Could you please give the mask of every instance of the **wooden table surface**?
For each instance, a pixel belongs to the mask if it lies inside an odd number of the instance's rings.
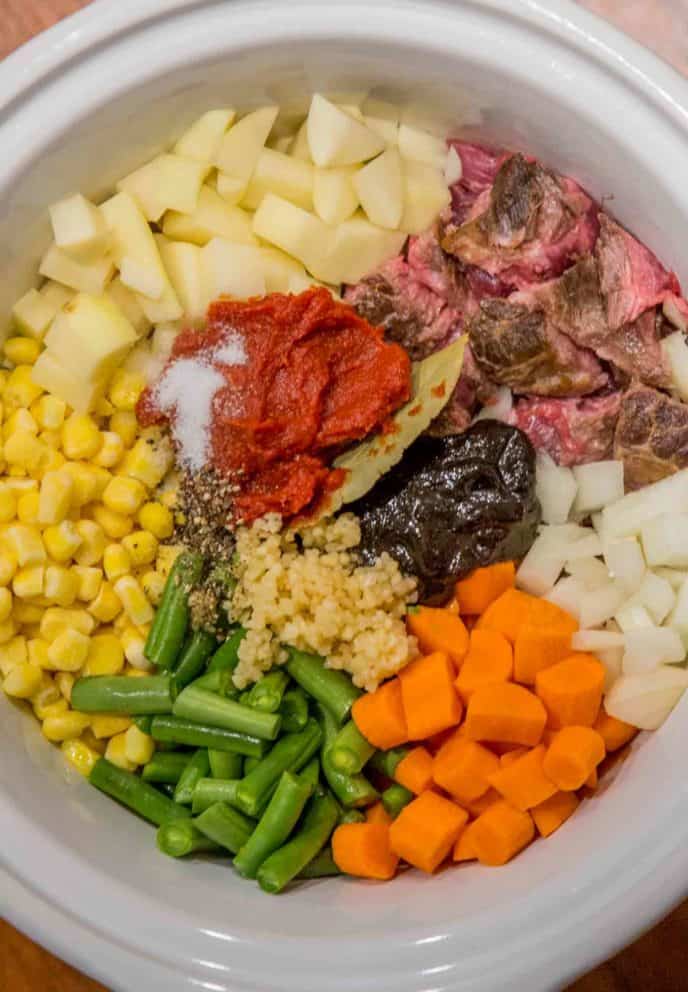
[[[665,921],[611,960],[576,982],[567,992],[677,992],[688,987],[686,968],[688,960],[688,900],[673,912]],[[5,922],[0,921],[0,991],[5,992],[108,992],[102,986],[85,977],[29,940]],[[585,6],[598,11],[656,50],[681,70],[688,73],[688,0],[583,0]],[[87,4],[91,0],[0,0],[0,59],[34,34]]]

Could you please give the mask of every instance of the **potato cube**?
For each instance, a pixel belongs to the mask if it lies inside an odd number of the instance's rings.
[[[67,368],[74,366],[76,358],[79,379],[93,382],[110,372],[120,363],[137,339],[137,335],[132,326],[109,296],[103,295],[98,296],[80,293],[70,302],[62,313],[57,316],[45,340],[47,348],[57,361]],[[70,402],[70,398],[62,396]]]
[[[55,315],[54,310],[50,305],[36,289],[31,289],[13,305],[12,314],[16,327],[24,334],[37,340],[42,340]]]
[[[428,228],[450,201],[450,194],[442,172],[433,165],[412,161],[405,161],[403,169],[404,177],[404,208],[399,228],[407,234],[417,234]]]
[[[200,250],[200,265],[206,303],[224,294],[242,298],[265,294],[265,281],[261,251],[258,247],[235,244],[220,238],[215,238]]]
[[[272,128],[278,113],[278,106],[267,106],[248,114],[231,127],[222,138],[215,159],[215,163],[220,172],[242,183],[245,190],[250,180],[261,152]]]
[[[409,123],[401,123],[398,134],[398,146],[400,155],[405,159],[428,164],[440,170],[444,168],[447,152],[447,144],[444,138],[437,136],[422,128]]]
[[[217,235],[233,242],[256,245],[257,241],[252,232],[252,219],[246,211],[230,204],[213,188],[204,184],[199,194],[197,206],[193,212],[186,214],[175,211],[168,211],[165,215],[163,223],[163,233],[172,240],[190,242],[202,246]]]
[[[166,209],[172,209],[187,213],[195,209],[200,189],[210,166],[178,155],[164,154],[155,158],[119,181],[117,185],[118,192],[127,192],[135,199],[148,221],[157,222]]]
[[[208,164],[214,161],[219,145],[224,134],[232,123],[236,115],[234,109],[215,109],[201,115],[180,138],[175,145],[173,151],[177,155]]]
[[[403,233],[385,230],[372,224],[362,215],[358,213],[334,229],[334,240],[328,253],[322,253],[309,268],[317,278],[331,284],[354,283],[386,261],[399,253],[406,239]]]
[[[77,377],[73,371],[67,369],[50,351],[46,350],[39,357],[32,369],[32,378],[35,383],[69,403],[72,408],[79,412],[86,412],[92,409],[104,391],[105,385],[105,379],[89,381]]]
[[[266,289],[266,293],[279,292],[283,293],[298,292],[312,284],[312,280],[301,263],[277,248],[262,247],[261,252]]]
[[[400,225],[404,203],[404,191],[400,153],[394,148],[389,148],[379,156],[367,164],[354,175],[352,181],[361,204],[371,222],[381,227],[394,230]]]
[[[358,170],[358,166],[343,166],[329,169],[316,169],[314,174],[313,197],[314,208],[317,215],[328,224],[336,225],[351,217],[359,206],[359,198],[352,179]]]
[[[314,163],[322,167],[347,165],[362,162],[372,158],[384,150],[385,144],[381,137],[358,120],[320,94],[314,94],[307,119],[308,144]]]
[[[330,227],[313,214],[271,193],[266,195],[254,215],[253,228],[255,234],[300,260],[312,272],[319,259],[328,257],[334,245],[335,229]]]
[[[92,261],[79,260],[70,256],[55,245],[52,245],[43,257],[39,269],[40,274],[65,285],[79,292],[91,293],[96,295],[102,293],[114,274],[115,270],[112,258],[108,254]]]
[[[198,245],[180,241],[169,241],[160,244],[160,254],[173,288],[187,318],[197,320],[204,317],[207,303],[203,285],[201,262],[201,249]]]
[[[308,210],[313,209],[313,184],[314,168],[310,163],[296,159],[270,148],[263,148],[259,155],[256,165],[241,203],[248,209],[255,209],[260,203],[267,192],[272,192]]]
[[[49,207],[49,211],[56,245],[69,255],[85,261],[97,259],[104,254],[108,247],[109,235],[106,223],[98,208],[81,194],[75,194],[59,201]]]
[[[151,323],[146,316],[136,295],[132,290],[123,284],[121,279],[118,275],[108,286],[106,293],[118,307],[130,323],[136,333],[140,337],[147,335],[151,327]]]
[[[165,280],[161,273],[143,264],[133,257],[124,255],[119,263],[120,278],[123,285],[131,290],[152,300],[160,300],[165,288]]]

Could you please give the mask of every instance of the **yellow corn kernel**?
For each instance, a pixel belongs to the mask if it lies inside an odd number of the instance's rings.
[[[101,527],[105,534],[112,540],[119,540],[128,534],[134,526],[130,517],[117,512],[102,504],[94,504],[91,511],[94,519]]]
[[[119,514],[126,515],[134,515],[146,498],[146,487],[136,479],[119,476],[115,476],[110,481],[102,496],[102,500],[106,507]]]
[[[103,444],[98,454],[94,459],[94,463],[99,466],[107,468],[112,468],[119,462],[123,455],[125,450],[123,441],[119,434],[112,431],[102,431]]]
[[[76,521],[75,528],[81,539],[81,543],[74,557],[77,564],[84,566],[93,566],[98,564],[102,558],[106,543],[106,537],[103,529],[98,522],[84,519]]]
[[[14,555],[19,566],[23,567],[43,563],[46,559],[46,552],[39,529],[34,525],[29,525],[18,523],[7,526],[2,535],[3,543],[7,545]]]
[[[97,425],[91,416],[87,414],[72,413],[62,425],[62,445],[65,456],[69,459],[77,460],[94,458],[98,453],[102,444],[102,437]]]
[[[65,419],[67,405],[65,401],[56,396],[45,394],[36,401],[34,414],[39,425],[42,429],[52,431],[59,430],[62,426]]]
[[[90,613],[96,618],[103,623],[110,623],[122,611],[122,604],[113,587],[109,582],[103,581],[97,596],[90,604],[88,608]]]
[[[27,492],[34,491],[38,492],[38,483],[36,479],[22,478],[9,476],[2,480],[2,485],[13,493],[16,498]]]
[[[123,575],[130,573],[132,569],[132,563],[128,551],[120,544],[114,543],[108,545],[105,549],[103,556],[103,567],[108,580],[113,581]]]
[[[26,337],[17,336],[17,337],[8,338],[4,343],[3,349],[6,358],[14,365],[33,365],[37,359],[42,349],[40,343],[34,339]]]
[[[63,711],[68,707],[65,701],[62,697],[57,687],[48,673],[43,671],[41,677],[41,684],[37,690],[30,699],[35,714],[39,720],[43,720],[46,716],[51,715],[50,707],[54,706],[57,703],[62,703],[61,709],[53,712]]]
[[[41,685],[42,677],[41,669],[27,662],[15,664],[4,677],[3,688],[6,694],[17,698],[28,699],[36,693]]]
[[[80,740],[99,755],[104,755],[107,743],[106,741],[97,739],[89,726],[81,735]]]
[[[42,725],[42,732],[47,739],[53,742],[62,742],[79,737],[90,724],[90,719],[89,715],[71,711],[47,718]]]
[[[42,395],[44,389],[33,382],[31,365],[23,364],[15,367],[7,378],[3,392],[3,401],[7,409],[12,410],[22,407],[29,408],[35,400]]]
[[[70,607],[76,599],[79,587],[79,580],[72,570],[59,565],[50,565],[46,567],[43,595],[46,599],[60,607]]]
[[[70,520],[64,520],[58,524],[47,527],[43,533],[43,540],[50,557],[56,561],[62,563],[71,559],[76,553],[83,543],[83,538],[78,529],[78,525]]]
[[[78,462],[67,462],[65,466],[65,471],[71,476],[73,485],[72,496],[72,505],[79,507],[88,503],[95,499],[97,483],[96,478],[91,466],[85,465]]]
[[[65,630],[73,629],[83,635],[88,636],[92,633],[95,627],[95,619],[83,608],[67,609],[58,607],[49,607],[43,611],[40,623],[40,634],[46,641],[51,642],[61,633]]]
[[[66,460],[63,454],[58,450],[42,441],[43,435],[39,435],[39,439],[44,443],[46,453],[39,470],[36,474],[38,478],[42,479],[48,472],[56,472],[62,469],[66,465]]]
[[[147,674],[145,670],[138,669],[130,665],[126,665],[125,669],[123,674],[128,677],[143,677]]]
[[[50,644],[48,651],[49,662],[58,670],[65,671],[77,671],[82,668],[86,661],[89,649],[89,638],[77,630],[71,629],[63,629]]]
[[[27,642],[25,637],[21,636],[14,636],[15,631],[14,626],[12,632],[0,645],[0,671],[5,678],[15,667],[28,663],[28,658]],[[7,625],[13,624],[11,620],[6,622]]]
[[[140,568],[154,562],[157,554],[158,546],[158,541],[151,532],[143,530],[134,531],[134,532],[122,539],[122,544],[128,553],[134,568]]]
[[[125,657],[128,663],[137,669],[145,672],[151,670],[154,665],[144,656],[145,639],[137,629],[130,625],[128,625],[121,631],[120,638],[124,651]]]
[[[121,768],[128,771],[133,771],[136,766],[126,756],[125,733],[121,733],[109,739],[105,754],[106,759]]]
[[[122,473],[136,479],[152,490],[158,485],[172,466],[174,459],[173,449],[168,437],[155,428],[148,428],[142,432],[139,438],[127,454],[122,464]]]
[[[119,435],[125,448],[129,448],[134,442],[138,433],[139,428],[136,416],[134,412],[124,411],[116,411],[110,418],[109,425],[111,430]]]
[[[144,504],[139,510],[137,518],[138,522],[142,529],[149,531],[159,540],[163,540],[171,537],[174,529],[174,522],[173,515],[169,508],[165,506],[161,503],[152,501]]]
[[[135,765],[143,765],[150,761],[153,756],[155,749],[155,743],[153,738],[141,731],[136,725],[132,725],[126,732],[125,737],[125,757]]]
[[[1,462],[3,469],[7,471],[8,479],[25,479],[27,475],[27,470],[16,465],[8,466],[3,458]]]
[[[65,699],[60,697],[58,692],[58,698],[54,702],[45,704],[33,702],[33,711],[38,720],[43,721],[48,718],[56,716],[69,711],[69,705]],[[37,695],[40,695],[40,691]]]
[[[19,430],[24,430],[37,436],[39,427],[35,418],[31,412],[24,408],[19,408],[6,419],[3,425],[3,436],[6,440],[14,433]]]
[[[8,548],[0,546],[0,586],[5,586],[9,584],[17,569],[17,561],[13,552]]]
[[[66,672],[56,672],[54,676],[54,681],[61,694],[66,701],[70,703],[72,689],[75,681],[75,677],[72,673]]]
[[[124,666],[124,651],[123,646],[119,638],[113,634],[97,634],[91,638],[86,666],[86,675],[115,675],[120,673]]]
[[[140,374],[131,372],[120,368],[113,375],[108,392],[108,397],[116,410],[129,412],[134,410],[139,397],[146,384],[145,380]]]
[[[39,497],[37,492],[29,492],[20,496],[17,502],[17,516],[20,522],[26,524],[34,524],[38,523],[39,504]]]
[[[0,370],[0,395],[2,395],[9,378],[10,373],[6,370]]]
[[[39,472],[48,454],[49,449],[31,432],[24,430],[16,430],[5,441],[3,452],[5,460],[10,467],[22,469],[33,474]]]
[[[11,642],[17,632],[17,625],[13,617],[7,618],[7,620],[0,624],[0,655],[2,651],[2,648]],[[2,663],[0,660],[0,672],[2,669]]]
[[[68,472],[63,470],[46,472],[42,478],[39,496],[38,509],[38,522],[43,525],[55,525],[64,520],[70,510],[74,485],[72,477]],[[30,498],[26,496],[21,499]]]
[[[156,562],[156,570],[161,573],[166,579],[172,567],[178,556],[184,551],[184,547],[180,543],[175,545],[163,545],[159,547]]]
[[[153,618],[153,610],[140,585],[136,578],[132,576],[123,576],[115,582],[114,587],[115,592],[122,604],[127,615],[134,625],[139,625],[150,622]]]
[[[90,469],[94,476],[96,486],[94,500],[102,500],[102,496],[109,483],[112,478],[112,474],[108,469],[91,462]]]
[[[97,400],[94,410],[95,414],[99,417],[108,417],[112,415],[115,409],[111,402],[106,397],[102,397]]]
[[[12,589],[15,595],[22,599],[27,599],[43,595],[45,576],[45,565],[32,565],[20,569],[15,575],[12,581]]]
[[[40,441],[53,451],[58,452],[61,447],[61,433],[59,429],[54,430],[44,430],[39,433],[38,437]],[[64,464],[64,457],[60,453],[60,458],[62,458],[62,464]],[[54,458],[54,455],[48,455],[51,460]]]
[[[103,573],[100,568],[85,566],[72,566],[71,570],[78,582],[77,593],[77,599],[85,602],[89,602],[96,598],[100,589],[103,579]]]
[[[88,777],[100,755],[86,744],[83,740],[76,739],[62,741],[60,748],[67,761],[79,772],[84,776]]]
[[[142,575],[140,579],[142,587],[149,601],[155,606],[159,605],[166,582],[165,578],[161,573],[154,570],[148,570]]]
[[[48,657],[48,642],[39,637],[29,639],[27,643],[28,661],[32,664],[42,669],[51,669],[52,665]]]
[[[0,588],[0,623],[1,623],[7,620],[12,612],[13,602],[12,594],[8,588]]]
[[[0,523],[9,523],[16,517],[17,509],[17,498],[14,492],[6,485],[2,484],[0,487]]]
[[[93,714],[91,718],[91,729],[94,735],[98,739],[102,739],[111,738],[116,735],[124,732],[132,725],[131,718],[125,716],[121,716],[109,714]]]

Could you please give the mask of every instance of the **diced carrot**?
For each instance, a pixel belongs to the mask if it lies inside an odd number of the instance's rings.
[[[513,665],[513,654],[511,646],[504,636],[495,631],[475,629],[470,634],[468,650],[455,683],[457,689],[464,701],[468,702],[472,694],[477,688],[495,683],[508,681],[512,677]]]
[[[394,877],[398,863],[398,857],[390,848],[390,829],[386,824],[366,822],[358,823],[342,824],[336,828],[332,836],[332,853],[334,861],[342,872],[359,877],[380,880],[388,880]]]
[[[426,654],[437,652],[445,652],[458,667],[461,663],[468,649],[468,633],[460,617],[445,609],[422,606],[407,615],[407,626],[409,633],[416,637],[421,651]]]
[[[472,615],[482,614],[490,604],[509,588],[514,585],[515,577],[515,566],[512,560],[476,569],[465,578],[456,583],[456,595],[461,613]]]
[[[568,726],[560,730],[546,752],[543,763],[543,772],[560,790],[573,791],[583,786],[591,773],[604,758],[605,754],[604,741],[600,734],[589,726]]]
[[[529,752],[528,748],[517,746],[501,754],[499,759],[501,768],[506,768],[522,757]]]
[[[436,783],[461,802],[468,802],[476,800],[488,790],[490,776],[499,769],[499,759],[485,747],[460,735],[454,735],[443,746],[434,758],[433,777]]]
[[[397,764],[394,774],[395,780],[413,793],[417,795],[431,788],[433,784],[433,757],[424,746],[416,746]]]
[[[528,594],[511,587],[490,604],[477,622],[476,628],[495,630],[502,633],[513,645],[524,624],[538,627],[563,629],[568,626],[572,634],[578,627],[578,623],[573,617],[555,604]]]
[[[460,611],[458,601],[455,597],[444,606],[447,611],[454,615],[459,615]]]
[[[516,751],[528,750],[528,748],[518,744],[508,742],[486,741],[485,744],[490,750],[500,758],[504,755]]]
[[[466,733],[470,739],[478,741],[493,741],[519,744],[525,746],[534,746],[539,743],[547,718],[547,713],[543,704],[534,694],[521,686],[508,682],[486,686],[474,692],[468,704],[466,719]]]
[[[401,858],[421,870],[432,873],[451,851],[468,819],[468,813],[452,801],[428,790],[410,802],[401,812],[389,828],[391,849]]]
[[[502,800],[501,795],[491,787],[480,797],[473,801],[464,801],[462,804],[472,817],[478,817],[491,805]]]
[[[437,753],[442,746],[453,734],[463,732],[465,736],[464,724],[462,724],[457,728],[448,728],[432,736],[425,740],[424,745],[433,755]]]
[[[383,803],[379,801],[365,810],[366,822],[381,824],[388,826],[392,823],[392,818],[384,807]]]
[[[354,703],[352,709],[352,716],[356,725],[366,739],[377,748],[385,750],[398,746],[408,740],[408,733],[402,698],[402,689],[398,678],[393,678],[383,684],[374,692],[361,695]]]
[[[571,639],[572,633],[568,624],[561,629],[551,626],[537,626],[533,624],[524,624],[517,634],[514,645],[514,681],[530,685],[534,684],[538,672],[570,656],[571,652]]]
[[[526,811],[549,798],[557,791],[557,787],[546,776],[543,770],[543,761],[545,754],[545,746],[539,745],[518,758],[507,767],[502,767],[490,776],[490,784],[507,800],[518,809]]]
[[[548,747],[552,742],[556,736],[559,731],[546,726],[542,736],[541,743]]]
[[[477,856],[474,849],[471,837],[471,828],[472,824],[467,824],[461,832],[458,839],[455,844],[452,857],[455,862],[475,860]]]
[[[449,727],[456,726],[461,719],[463,710],[461,700],[454,686],[454,667],[448,656],[443,652],[436,652],[411,662],[399,675],[403,705],[408,732],[408,740],[423,740]]]
[[[495,866],[503,865],[525,847],[533,838],[535,830],[533,822],[529,814],[515,808],[504,799],[492,805],[471,824],[471,842],[481,864]]]
[[[637,728],[608,714],[602,705],[593,727],[603,738],[607,752],[612,752],[618,750],[631,740],[638,732]]]
[[[596,768],[591,771],[591,772],[584,784],[585,789],[593,790],[597,789],[599,782],[599,776]]]
[[[555,729],[571,725],[592,727],[597,717],[601,703],[605,677],[605,669],[598,659],[589,654],[577,653],[538,673],[536,677],[536,693],[545,705],[548,715],[548,726]]]
[[[541,836],[546,837],[556,831],[576,810],[580,801],[574,792],[559,791],[529,811]]]

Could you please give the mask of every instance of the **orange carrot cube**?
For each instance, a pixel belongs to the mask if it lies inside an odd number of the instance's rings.
[[[544,706],[538,697],[521,686],[511,683],[496,683],[477,690],[472,695],[468,704],[466,719],[466,732],[469,738],[476,741],[493,741],[517,744],[525,746],[534,746],[540,742],[547,718],[547,713]]]
[[[456,597],[462,614],[477,615],[483,613],[489,605],[505,591],[514,585],[515,577],[515,566],[512,560],[476,569],[465,578],[456,583]]]
[[[460,617],[448,610],[423,606],[415,609],[407,615],[407,626],[409,633],[417,638],[421,652],[428,654],[443,652],[459,667],[468,649],[468,632]]]
[[[395,780],[413,793],[417,795],[431,788],[433,784],[433,757],[424,746],[417,746],[406,754],[397,765],[394,774]]]
[[[495,683],[508,681],[512,677],[513,667],[513,652],[510,644],[502,634],[491,630],[476,629],[471,632],[469,640],[469,648],[455,683],[457,690],[466,703],[477,688]]]
[[[548,779],[556,785],[558,789],[565,791],[574,791],[582,787],[588,778],[605,756],[604,741],[600,734],[589,726],[568,726],[559,731],[546,752],[543,762],[543,770]]]
[[[492,805],[471,824],[471,839],[473,847],[481,864],[493,866],[503,865],[523,849],[533,838],[535,830],[533,822],[529,814],[513,807],[507,801],[503,800]]]
[[[543,770],[543,761],[545,754],[545,746],[539,745],[517,759],[506,767],[502,767],[490,776],[490,784],[507,800],[516,808],[525,812],[549,798],[557,791],[557,787],[546,776]]]
[[[462,704],[454,686],[454,668],[448,656],[443,652],[435,652],[412,662],[399,673],[400,686],[409,740],[422,740],[450,727],[457,725],[461,719],[463,710]]]
[[[530,685],[534,684],[538,672],[570,656],[572,631],[567,623],[560,629],[524,623],[517,634],[514,645],[514,679],[518,682]]]
[[[607,714],[603,706],[601,706],[593,727],[603,738],[607,752],[612,752],[618,750],[631,740],[638,732],[637,728],[633,726]]]
[[[408,863],[431,874],[451,851],[468,819],[468,814],[461,807],[429,790],[411,801],[389,827],[391,850]]]
[[[335,862],[341,871],[347,874],[368,879],[388,880],[394,877],[398,863],[398,857],[390,848],[390,829],[386,824],[366,822],[358,823],[342,824],[336,828],[332,836],[332,854]]]
[[[539,833],[543,837],[547,837],[557,830],[576,810],[580,801],[574,792],[559,791],[530,810],[530,813]]]
[[[366,739],[377,748],[385,750],[398,746],[408,740],[408,733],[402,698],[401,684],[398,678],[394,678],[380,685],[374,692],[361,695],[354,703],[352,709],[352,717],[356,725]]]
[[[538,673],[536,677],[536,693],[544,704],[548,714],[548,726],[555,729],[571,725],[592,727],[597,718],[601,703],[605,677],[605,668],[592,654],[578,653]]]
[[[480,744],[457,734],[446,742],[434,758],[433,776],[436,783],[461,802],[470,802],[476,800],[488,790],[490,783],[490,776],[499,769],[499,759],[490,751]]]

